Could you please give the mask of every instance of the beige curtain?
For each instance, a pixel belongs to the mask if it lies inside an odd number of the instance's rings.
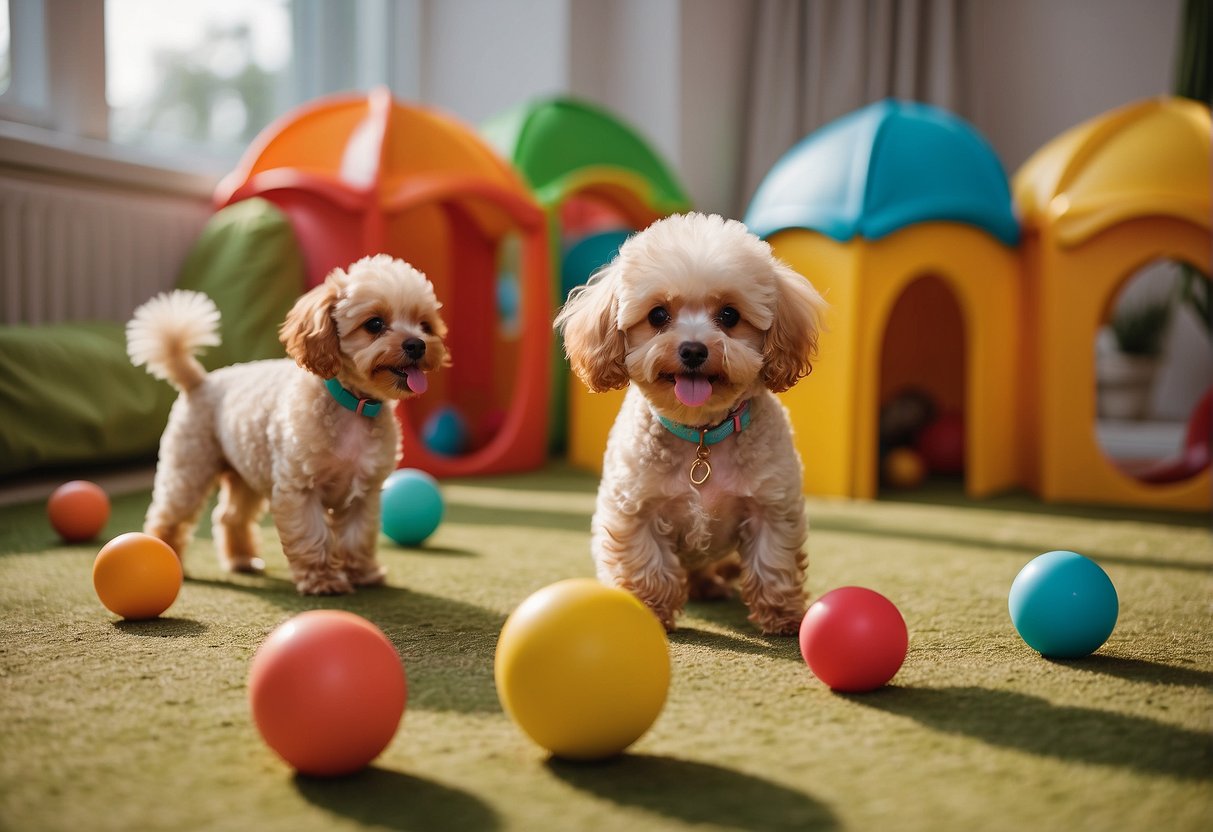
[[[759,0],[755,5],[756,16],[750,61],[746,120],[743,131],[738,189],[743,211],[767,171],[791,146],[816,128],[866,104],[888,97],[916,100],[958,110],[959,18],[961,0]]]

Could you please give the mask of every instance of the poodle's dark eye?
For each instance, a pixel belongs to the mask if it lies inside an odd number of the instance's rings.
[[[424,334],[429,335],[433,333],[433,328],[431,324],[427,321],[422,321],[420,325],[420,329]]]
[[[663,306],[656,306],[648,314],[648,323],[655,328],[661,328],[670,322],[670,314]]]
[[[732,328],[740,322],[741,317],[739,311],[730,306],[724,306],[717,315],[717,321],[723,328],[728,329]]]
[[[386,322],[380,317],[373,317],[363,324],[363,329],[373,335],[377,335],[383,332],[386,327]]]

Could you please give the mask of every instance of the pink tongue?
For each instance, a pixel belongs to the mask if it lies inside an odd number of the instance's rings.
[[[424,372],[418,366],[410,366],[405,368],[406,378],[407,384],[411,391],[417,394],[423,394],[428,388],[428,380]]]
[[[675,395],[679,402],[688,407],[698,407],[705,403],[712,394],[712,385],[706,378],[700,375],[692,375],[680,374],[675,376],[675,385],[674,389]]]

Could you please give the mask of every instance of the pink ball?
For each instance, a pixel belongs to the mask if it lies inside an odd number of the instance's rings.
[[[825,594],[810,606],[802,622],[799,635],[801,653],[813,674],[832,689],[841,692],[866,692],[881,687],[893,678],[902,665],[908,649],[908,634],[905,622],[896,606],[881,594],[869,589],[854,586],[839,588]]]
[[[295,616],[275,629],[260,646],[252,660],[248,688],[253,718],[265,742],[300,773],[315,776],[336,776],[352,773],[366,766],[386,748],[397,731],[405,706],[408,691],[404,669],[394,646],[374,624],[354,614],[335,610],[313,610]]]

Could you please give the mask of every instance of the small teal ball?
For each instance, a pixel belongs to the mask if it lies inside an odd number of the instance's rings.
[[[444,406],[432,412],[423,425],[421,435],[424,445],[434,453],[446,456],[456,456],[465,452],[468,445],[469,432],[464,419],[454,407]]]
[[[1030,647],[1049,658],[1079,658],[1092,653],[1105,643],[1115,627],[1119,609],[1117,592],[1106,572],[1095,562],[1075,552],[1062,550],[1048,552],[1035,558],[1022,569],[1011,586],[1008,603],[1011,619],[1019,634]]]
[[[427,539],[440,526],[444,513],[444,503],[438,483],[431,475],[416,469],[399,469],[391,474],[384,482],[381,498],[381,527],[384,534],[402,546],[417,546]]]

